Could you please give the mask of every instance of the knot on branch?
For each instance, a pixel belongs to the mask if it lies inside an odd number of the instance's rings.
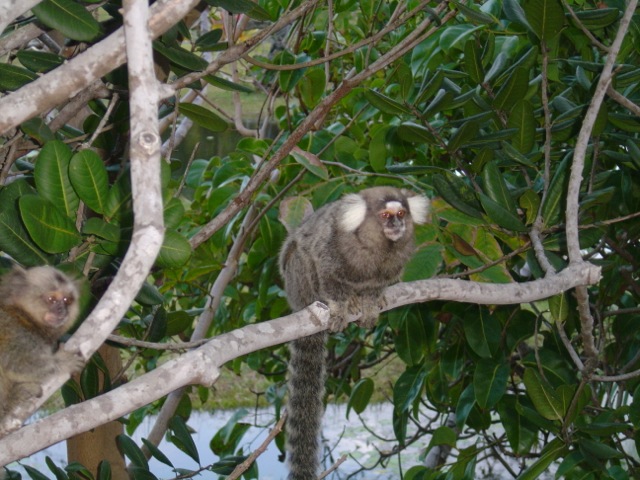
[[[158,134],[148,130],[144,130],[132,138],[132,148],[140,155],[149,158],[153,156],[160,148],[160,138]]]

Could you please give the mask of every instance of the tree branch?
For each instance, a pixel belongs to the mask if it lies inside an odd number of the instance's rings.
[[[124,29],[120,28],[106,38],[69,61],[7,96],[0,98],[0,135],[39,113],[53,108],[82,91],[89,85],[125,62],[125,48]],[[159,0],[150,7],[151,17],[148,25],[154,38],[165,32],[187,14],[197,4],[199,0]]]
[[[612,79],[614,65],[638,2],[637,0],[630,0],[620,23],[616,36],[609,49],[605,63],[579,133],[574,153],[567,192],[566,221],[566,235],[568,254],[571,263],[581,263],[582,259],[579,242],[579,199],[586,154],[594,124]],[[586,375],[596,366],[598,354],[593,333],[594,322],[589,307],[589,299],[588,290],[583,286],[579,286],[576,290],[584,350],[588,359],[585,365]]]
[[[329,323],[329,310],[324,304],[317,302],[294,314],[266,322],[250,325],[218,336],[198,349],[193,350],[114,390],[80,404],[74,405],[25,427],[0,440],[0,465],[22,458],[67,438],[118,418],[157,399],[161,398],[180,387],[191,384],[211,385],[216,381],[220,367],[232,359],[263,349],[326,330]],[[600,267],[583,262],[569,267],[558,274],[530,282],[506,284],[492,284],[450,279],[435,279],[396,284],[385,290],[386,310],[410,304],[434,300],[462,301],[483,304],[516,304],[538,301],[578,286],[596,283],[600,277]],[[358,320],[355,316],[349,321]]]

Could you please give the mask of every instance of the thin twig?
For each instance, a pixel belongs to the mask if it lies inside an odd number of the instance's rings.
[[[241,464],[237,465],[231,474],[226,478],[229,480],[233,480],[239,478],[244,472],[250,468],[250,467],[262,453],[264,453],[269,445],[282,430],[287,416],[286,410],[275,426],[270,431],[267,437],[258,448],[253,451]]]

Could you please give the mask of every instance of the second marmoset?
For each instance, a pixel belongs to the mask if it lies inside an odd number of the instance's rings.
[[[414,253],[414,225],[426,222],[429,205],[428,198],[406,190],[389,187],[374,187],[342,198],[319,209],[288,236],[280,256],[280,268],[284,281],[288,301],[293,311],[297,311],[316,301],[326,303],[330,309],[330,331],[339,331],[345,328],[351,315],[361,314],[359,323],[367,328],[374,325],[384,304],[382,294],[384,288],[398,281],[406,263]],[[320,451],[319,440],[323,409],[327,332],[317,334],[296,340],[289,346],[291,351],[287,427],[287,452],[290,469],[289,480],[310,480],[318,477]]]
[[[2,419],[18,405],[31,397],[42,396],[41,383],[59,370],[79,371],[82,366],[82,359],[58,348],[58,340],[76,321],[78,314],[78,290],[75,282],[55,268],[44,266],[27,269],[16,267],[0,279],[0,419]]]

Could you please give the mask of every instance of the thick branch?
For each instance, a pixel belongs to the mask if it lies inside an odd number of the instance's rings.
[[[571,263],[577,263],[582,262],[579,240],[579,198],[583,172],[587,150],[592,131],[606,93],[609,88],[612,79],[614,66],[632,17],[637,7],[638,0],[630,0],[623,16],[620,21],[619,28],[608,52],[605,63],[579,133],[574,153],[567,192],[566,221],[566,235],[568,254]],[[589,307],[589,296],[586,288],[579,286],[576,291],[584,351],[588,359],[585,365],[587,375],[596,366],[598,354],[593,333],[594,322]]]
[[[176,389],[189,384],[211,385],[217,379],[219,368],[225,363],[233,359],[252,352],[326,330],[329,322],[329,311],[325,305],[317,302],[297,313],[267,322],[247,326],[219,336],[202,346],[112,391],[81,404],[75,405],[28,426],[0,440],[0,465],[4,465],[72,436],[122,416],[168,394]],[[386,309],[433,300],[449,300],[485,304],[516,304],[538,301],[580,285],[594,284],[600,277],[600,268],[587,263],[569,267],[560,273],[540,280],[516,284],[489,284],[461,280],[437,279],[419,281],[394,285],[385,290]]]
[[[611,82],[614,65],[638,2],[637,0],[630,0],[623,16],[620,21],[619,29],[609,51],[590,104],[587,111],[577,139],[573,157],[567,195],[566,220],[566,235],[569,258],[572,263],[581,261],[578,226],[579,222],[579,197],[586,154],[592,130],[605,95]]]
[[[51,109],[77,94],[98,79],[124,63],[126,59],[125,54],[124,31],[121,27],[112,34],[73,59],[14,92],[0,99],[0,135],[36,115]],[[171,0],[160,0],[151,6],[151,15],[149,27],[154,38],[163,33],[185,16],[197,4],[198,0],[175,1]]]
[[[39,4],[41,0],[6,0],[0,3],[0,33],[3,32],[10,22],[30,9]]]

